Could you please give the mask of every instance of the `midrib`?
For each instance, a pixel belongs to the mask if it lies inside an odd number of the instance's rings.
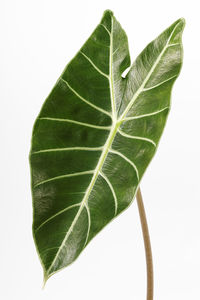
[[[116,112],[114,96],[114,90],[113,73],[113,19],[112,17],[111,26],[110,41],[110,45],[109,62],[109,76],[110,94],[111,102],[112,112],[112,116],[113,122],[116,122]]]
[[[117,131],[121,123],[119,122],[114,122],[109,135],[104,146],[104,148],[100,157],[98,163],[91,181],[90,184],[87,189],[79,209],[70,227],[67,232],[63,241],[52,263],[48,269],[46,273],[47,277],[54,264],[59,256],[60,252],[65,244],[73,229],[83,209],[87,203],[89,197],[97,179],[100,171],[105,161],[110,148],[115,137]]]

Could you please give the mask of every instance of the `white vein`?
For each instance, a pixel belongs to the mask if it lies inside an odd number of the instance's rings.
[[[119,129],[118,132],[119,133],[123,136],[127,138],[134,139],[142,140],[150,143],[154,145],[154,147],[156,147],[156,143],[152,140],[148,138],[139,136],[135,136],[127,134]]]
[[[50,217],[38,226],[36,230],[35,229],[35,233],[48,222],[53,219],[57,216],[67,211],[68,210],[69,210],[77,206],[80,206],[80,203],[76,204],[69,206],[62,210],[61,210],[57,213]],[[58,248],[60,247],[55,247]]]
[[[114,200],[115,208],[115,212],[114,216],[116,216],[117,212],[118,204],[117,198],[113,187],[110,181],[106,175],[101,171],[99,174],[100,174],[107,183],[112,193]]]
[[[113,55],[115,55],[119,49],[120,48],[116,48],[113,53]]]
[[[89,62],[94,68],[95,69],[102,75],[108,79],[109,79],[109,75],[108,75],[99,69],[94,63],[84,52],[80,51],[80,52]]]
[[[93,174],[94,172],[94,170],[89,170],[91,171],[85,171],[73,173],[62,175],[56,176],[42,181],[38,183],[34,186],[34,188],[46,183],[52,181],[70,177],[80,176],[84,175]]]
[[[131,100],[122,114],[120,118],[120,121],[123,121],[124,118],[129,111],[132,106],[138,97],[145,87],[145,86],[153,73],[155,69],[159,63],[162,57],[169,45],[169,43],[176,29],[179,24],[178,22],[172,31],[166,43],[166,44],[161,52],[157,58],[143,82],[136,92]]]
[[[109,126],[100,126],[86,123],[73,120],[69,119],[56,118],[48,117],[42,117],[37,119],[42,120],[56,121],[61,122],[66,122],[74,124],[88,127],[96,129],[106,130],[110,130],[112,128]]]
[[[45,253],[50,250],[57,249],[60,247],[50,247],[52,248],[48,248],[44,250],[41,250],[41,256],[44,256]]]
[[[165,80],[153,86],[145,88],[143,88],[143,91],[147,91],[155,88],[164,84],[165,83],[178,76],[179,75],[174,75]]]
[[[167,48],[175,46],[180,45],[180,43],[171,43],[173,44],[169,44],[167,47]]]
[[[111,35],[111,33],[104,24],[100,23],[101,26],[106,30],[109,35]]]
[[[135,170],[138,181],[139,181],[139,173],[137,168],[135,164],[123,154],[120,152],[113,149],[110,149],[109,152],[110,152],[117,155],[121,157],[129,163],[134,169]]]
[[[76,91],[75,91],[67,81],[61,77],[60,76],[60,80],[62,80],[74,94],[84,102],[95,109],[109,116],[110,118],[111,116],[111,114],[107,111],[97,106],[89,101],[83,97]]]
[[[112,67],[113,63],[113,17],[112,20],[111,27],[110,44],[109,62],[109,76],[110,94],[111,102],[112,112],[112,116],[113,122],[116,122],[116,116],[115,101],[114,88],[113,75],[113,71]]]
[[[87,243],[90,231],[91,223],[90,211],[88,206],[85,202],[85,207],[87,212],[88,218],[88,228],[86,238],[84,245],[84,248]]]
[[[159,114],[160,113],[166,110],[168,110],[171,108],[167,106],[167,107],[164,108],[160,110],[150,113],[140,115],[131,117],[126,117],[124,120],[124,122],[132,120],[137,119],[148,117]]]
[[[36,154],[49,152],[53,152],[68,151],[98,151],[103,150],[103,147],[68,147],[66,148],[58,148],[48,149],[40,150],[32,152],[32,154]]]

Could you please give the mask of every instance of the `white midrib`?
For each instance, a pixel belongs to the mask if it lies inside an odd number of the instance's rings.
[[[58,258],[61,251],[66,242],[74,227],[83,209],[87,204],[88,199],[95,183],[101,169],[103,165],[108,153],[112,143],[117,131],[119,126],[120,126],[120,123],[116,122],[117,123],[114,123],[111,129],[110,133],[104,146],[104,148],[100,157],[98,163],[91,181],[87,189],[84,197],[81,204],[73,221],[62,243],[59,248],[55,257],[46,273],[48,275],[49,274],[57,259]]]
[[[115,101],[114,90],[113,73],[113,19],[112,17],[111,25],[110,42],[110,46],[109,63],[109,77],[110,95],[111,100],[112,114],[112,118],[114,124],[117,120],[116,114]]]
[[[114,91],[112,71],[112,57],[111,59],[113,49],[112,48],[112,41],[113,17],[112,20],[111,36],[110,55],[110,70],[109,79],[111,95],[112,116],[113,121],[110,133],[104,146],[96,168],[93,175],[92,179],[87,189],[83,199],[75,217],[60,246],[55,257],[50,266],[46,272],[47,277],[51,270],[60,254],[61,251],[72,231],[84,207],[87,209],[87,202],[99,174],[104,163],[117,131],[119,127],[124,120],[124,118],[139,95],[142,91],[146,84],[159,62],[162,56],[167,48],[169,42],[175,30],[179,23],[175,27],[169,37],[165,46],[158,57],[142,84],[133,97],[129,103],[129,104],[122,114],[118,120],[116,117],[115,105],[114,96]],[[87,237],[88,239],[88,234]]]

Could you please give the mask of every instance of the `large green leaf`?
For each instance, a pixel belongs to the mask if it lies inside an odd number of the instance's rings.
[[[68,65],[60,77],[44,104],[34,126],[30,159],[31,165],[33,203],[34,207],[34,218],[33,229],[35,241],[44,270],[45,279],[62,268],[72,263],[95,235],[110,221],[130,205],[134,198],[143,174],[155,152],[166,121],[170,106],[170,96],[172,86],[179,73],[182,61],[181,35],[184,25],[184,20],[180,19],[173,24],[145,48],[133,64],[125,78],[121,74],[130,66],[130,59],[126,34],[110,11],[106,11],[100,23],[81,49]]]

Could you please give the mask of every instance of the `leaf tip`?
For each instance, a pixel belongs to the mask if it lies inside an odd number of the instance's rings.
[[[183,31],[182,30],[184,29],[185,25],[186,22],[184,18],[179,18],[174,24],[174,25],[178,25],[179,30]]]
[[[108,9],[104,11],[103,16],[103,17],[107,15],[111,16],[112,17],[113,16],[113,12],[110,10]]]
[[[185,18],[181,17],[183,18],[178,19],[178,24],[179,22],[180,26],[181,24],[184,29],[186,23]]]

